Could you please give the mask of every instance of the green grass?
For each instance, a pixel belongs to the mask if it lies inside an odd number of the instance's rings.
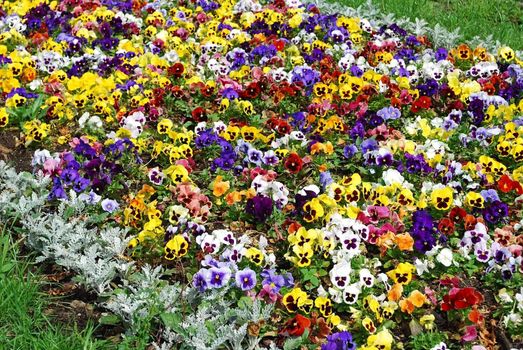
[[[91,325],[82,330],[78,330],[73,324],[71,327],[52,323],[44,312],[50,301],[49,297],[41,293],[37,275],[30,272],[28,260],[18,257],[17,245],[12,242],[10,236],[0,230],[0,350],[21,350],[88,350],[109,349],[107,342],[96,340],[92,337],[93,329]]]
[[[406,17],[411,19],[420,18],[425,20],[433,27],[438,23],[451,31],[459,27],[464,38],[471,39],[477,35],[484,38],[491,34],[494,38],[516,50],[523,50],[523,3],[519,0],[400,0],[373,0],[374,5],[386,13],[392,13],[399,17]],[[338,0],[339,3],[353,7],[357,7],[367,0]]]

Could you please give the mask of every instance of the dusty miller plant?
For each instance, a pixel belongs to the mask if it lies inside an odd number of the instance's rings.
[[[225,349],[238,350],[257,349],[261,338],[247,334],[247,327],[249,323],[254,322],[267,321],[270,317],[273,309],[273,305],[263,303],[258,300],[253,301],[247,297],[241,298],[237,307],[225,297],[230,293],[229,288],[208,291],[202,294],[191,287],[184,291],[184,299],[188,303],[184,305],[178,304],[173,306],[162,315],[162,319],[167,327],[163,335],[164,342],[160,344],[153,344],[156,349],[194,349],[198,350],[209,349]]]
[[[477,36],[467,41],[462,36],[458,27],[452,32],[438,24],[431,28],[425,20],[417,18],[413,20],[406,18],[397,18],[392,14],[383,14],[376,5],[370,0],[356,8],[354,8],[336,3],[331,0],[312,0],[312,2],[321,9],[330,13],[340,13],[347,16],[364,18],[370,21],[374,25],[387,25],[393,23],[405,28],[417,36],[426,35],[431,39],[435,47],[443,47],[450,48],[456,45],[458,41],[466,43],[472,47],[481,46],[492,52],[497,52],[503,43],[493,39],[491,34],[485,38],[481,38]],[[517,56],[522,58],[523,52],[518,51]]]
[[[47,260],[52,261],[59,265],[75,271],[80,282],[100,293],[108,290],[110,282],[118,275],[125,275],[133,264],[121,258],[127,245],[126,231],[118,227],[114,227],[109,224],[97,224],[93,222],[93,218],[87,214],[85,204],[77,198],[73,191],[70,195],[70,200],[60,202],[56,209],[50,210],[46,207],[47,200],[49,179],[45,177],[36,176],[26,172],[17,173],[14,169],[2,161],[0,165],[0,220],[5,223],[10,221],[19,225],[19,232],[24,236],[26,244],[40,254],[36,262]]]

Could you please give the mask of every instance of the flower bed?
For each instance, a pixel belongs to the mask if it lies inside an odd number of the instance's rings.
[[[492,52],[480,46],[436,47],[427,36],[415,35],[396,24],[320,11],[317,5],[278,0],[265,4],[252,1],[64,1],[45,4],[32,1],[3,2],[0,27],[0,133],[20,133],[19,146],[35,150],[31,163],[33,174],[19,172],[0,162],[0,218],[24,231],[28,245],[46,259],[75,272],[77,280],[100,295],[99,305],[109,312],[105,319],[125,323],[128,338],[140,333],[143,341],[135,347],[215,349],[489,349],[521,346],[523,330],[523,224],[521,206],[523,199],[523,71],[521,58],[508,46]]]

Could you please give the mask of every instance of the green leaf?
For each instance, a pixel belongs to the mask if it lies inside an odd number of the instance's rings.
[[[328,272],[326,271],[327,270],[322,269],[318,270],[318,277],[322,277],[328,275]]]
[[[168,327],[173,329],[177,329],[182,320],[182,318],[181,314],[175,313],[163,313],[160,315],[160,319],[161,319],[163,324]]]
[[[64,212],[64,219],[66,220],[70,218],[74,213],[74,208],[72,207],[67,207]]]
[[[0,273],[6,273],[10,271],[10,270],[14,268],[15,264],[16,263],[11,262],[3,263],[3,264],[4,265],[0,266]]]
[[[208,321],[205,322],[206,327],[210,334],[215,335],[216,333],[216,331],[214,323],[208,320]]]
[[[310,279],[310,281],[314,287],[317,287],[318,286],[320,281],[319,280],[316,276],[312,276]]]
[[[286,340],[283,346],[283,350],[291,350],[298,349],[302,343],[303,342],[301,337],[298,337],[294,338],[290,338]]]
[[[103,325],[115,325],[119,323],[120,321],[119,317],[117,315],[111,314],[110,315],[106,315],[102,316],[99,320],[99,323]]]
[[[247,296],[242,296],[238,301],[238,307],[240,307],[242,309],[248,309],[252,307],[253,303],[252,299],[251,298]]]

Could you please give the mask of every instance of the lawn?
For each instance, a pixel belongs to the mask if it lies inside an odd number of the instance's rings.
[[[451,31],[459,28],[465,40],[469,40],[477,36],[485,38],[491,35],[502,43],[510,46],[515,50],[523,50],[523,2],[516,0],[498,0],[494,1],[486,0],[375,0],[371,2],[384,13],[392,13],[399,17],[406,17],[412,20],[416,18],[425,19],[433,28],[437,23]],[[367,2],[363,0],[340,0],[339,3],[352,7],[357,7]]]
[[[62,304],[57,297],[52,298],[41,289],[44,284],[43,276],[33,264],[30,257],[19,255],[19,242],[14,243],[1,227],[0,238],[0,349],[39,350],[62,350],[66,349],[85,350],[101,350],[109,348],[107,342],[93,339],[93,326],[91,322],[84,323],[81,330],[75,324],[58,323],[55,318],[48,315],[50,310],[58,310],[62,313],[71,306]]]

